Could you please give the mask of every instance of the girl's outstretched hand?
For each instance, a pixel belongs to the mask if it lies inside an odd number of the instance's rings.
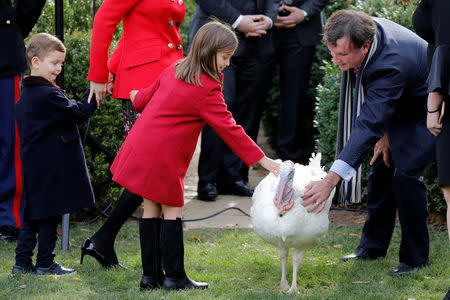
[[[277,176],[278,178],[279,174],[280,163],[276,162],[273,160],[265,156],[263,158],[258,161],[258,162],[262,167],[271,172],[276,176]]]
[[[133,102],[137,93],[138,93],[138,90],[132,90],[130,93],[130,98],[131,102]]]

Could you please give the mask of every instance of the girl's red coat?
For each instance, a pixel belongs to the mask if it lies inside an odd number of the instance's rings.
[[[209,76],[202,74],[201,79],[202,87],[190,85],[183,81],[175,78],[175,67],[171,64],[150,87],[139,91],[133,103],[134,110],[142,113],[133,127],[122,146],[111,167],[113,175],[113,180],[133,192],[155,202],[172,206],[184,206],[184,178],[195,149],[199,135],[206,121],[230,147],[249,167],[261,159],[264,155],[260,148],[245,133],[241,126],[236,125],[224,102],[220,84]]]

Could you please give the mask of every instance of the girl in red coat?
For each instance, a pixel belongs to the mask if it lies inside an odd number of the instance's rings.
[[[189,55],[184,59],[167,68],[150,87],[139,91],[133,90],[130,94],[134,109],[141,114],[126,139],[112,165],[113,180],[132,192],[144,198],[144,214],[139,223],[143,275],[140,284],[141,289],[151,289],[161,287],[172,289],[206,288],[208,284],[191,281],[184,271],[184,251],[182,223],[181,219],[184,202],[184,178],[195,149],[199,135],[204,125],[208,123],[249,167],[257,162],[270,171],[278,174],[279,164],[266,157],[259,147],[247,136],[241,126],[237,126],[223,99],[222,90],[222,71],[229,63],[230,58],[237,47],[237,38],[233,31],[225,25],[218,22],[212,22],[201,27],[194,38]],[[164,215],[163,221],[160,214]]]

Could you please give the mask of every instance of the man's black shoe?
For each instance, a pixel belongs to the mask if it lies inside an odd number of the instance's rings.
[[[388,275],[393,277],[396,276],[409,275],[413,272],[423,267],[428,265],[428,263],[423,264],[415,267],[412,267],[404,263],[399,263],[399,265],[388,272]]]
[[[200,183],[199,181],[197,190],[198,194],[198,198],[199,200],[208,201],[214,201],[218,194],[216,187],[213,183],[209,182],[205,183]]]
[[[346,255],[340,258],[340,261],[346,262],[353,259],[366,259],[373,260],[379,257],[383,257],[386,255],[381,253],[377,253],[368,249],[362,248],[363,247],[358,247],[354,252],[348,255]]]
[[[76,273],[77,272],[73,269],[66,268],[62,267],[59,263],[55,262],[53,262],[51,266],[50,264],[50,267],[44,268],[40,267],[36,267],[36,274],[39,275],[71,275]]]
[[[34,264],[29,265],[31,266],[26,266],[26,267],[15,264],[12,269],[12,275],[22,274],[29,273],[35,273],[36,269],[34,265]]]
[[[234,195],[250,197],[253,195],[254,190],[249,188],[245,183],[243,180],[239,180],[232,183],[222,184],[217,184],[217,188],[218,194],[227,195]]]

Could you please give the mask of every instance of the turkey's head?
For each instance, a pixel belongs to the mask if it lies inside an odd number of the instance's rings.
[[[280,217],[282,216],[289,210],[293,207],[295,198],[295,191],[293,187],[293,180],[295,172],[294,163],[288,160],[283,162],[280,167],[280,178],[275,195],[273,200],[274,204],[278,209]]]

